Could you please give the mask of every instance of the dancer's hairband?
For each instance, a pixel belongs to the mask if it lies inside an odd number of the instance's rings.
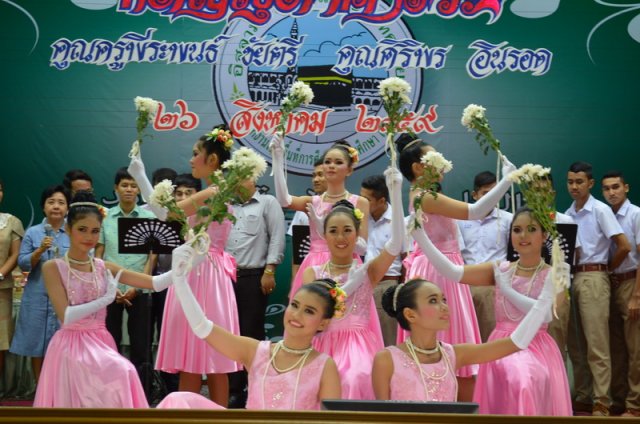
[[[397,284],[394,290],[392,302],[393,309],[397,314],[397,299],[400,291],[403,285],[401,284]]]
[[[79,206],[91,206],[100,209],[102,208],[102,206],[96,203],[92,202],[74,202],[69,205],[69,208]]]
[[[408,143],[402,150],[403,151],[407,150],[408,149],[412,146],[416,144],[417,143],[422,143],[422,140],[418,138],[417,138]]]

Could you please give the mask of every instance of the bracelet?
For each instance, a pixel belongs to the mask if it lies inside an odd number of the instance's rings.
[[[265,267],[264,274],[267,275],[275,275],[275,273],[272,269],[266,268]]]

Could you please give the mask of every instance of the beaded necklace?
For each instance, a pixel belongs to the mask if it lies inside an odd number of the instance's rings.
[[[425,398],[429,399],[429,392],[425,378],[438,381],[444,380],[450,371],[454,376],[454,372],[447,353],[440,347],[440,343],[438,340],[435,350],[440,351],[442,359],[445,363],[445,371],[440,375],[434,375],[430,376],[426,375],[421,363],[418,358],[416,351],[422,353],[432,351],[430,350],[425,350],[417,348],[412,342],[410,336],[405,342],[406,345],[411,357],[419,370],[422,384],[425,392]],[[455,383],[454,388],[454,393],[456,393],[454,401],[457,401],[458,384],[456,378],[454,378]]]
[[[305,349],[298,350],[289,348],[283,345],[285,341],[281,340],[276,343],[274,348],[266,365],[261,384],[263,409],[266,410],[265,389],[265,383],[270,365],[280,374],[288,372],[296,368],[298,368],[293,394],[293,398],[291,410],[295,409],[298,388],[302,370],[306,361],[313,350],[311,346]],[[278,368],[275,363],[275,359],[277,354],[281,349],[287,352],[301,355],[300,359],[296,361],[293,365],[284,369]]]
[[[76,270],[71,267],[71,262],[67,251],[64,255],[64,260],[67,266],[68,273],[67,278],[68,284],[71,284],[71,277],[72,275],[82,283],[87,284],[92,284],[92,292],[94,299],[98,297],[98,287],[97,274],[95,268],[94,259],[92,258],[89,259],[91,278],[89,279],[85,278],[80,271]],[[75,304],[73,301],[73,295],[75,294],[75,290],[69,288],[69,302],[71,305]]]
[[[543,269],[545,263],[543,259],[540,259],[540,261],[536,267],[530,267],[528,268],[520,266],[520,261],[518,260],[515,267],[512,271],[510,279],[510,284],[513,288],[513,280],[516,275],[516,268],[525,271],[529,271],[533,270],[534,272],[530,278],[528,286],[525,295],[529,298],[536,278],[541,269]],[[519,321],[523,318],[525,314],[523,312],[519,317],[515,317],[510,314],[507,307],[504,294],[502,297],[502,305],[506,316],[512,321]]]

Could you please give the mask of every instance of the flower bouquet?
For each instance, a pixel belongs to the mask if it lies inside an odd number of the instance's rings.
[[[145,136],[144,132],[147,126],[155,119],[160,103],[151,98],[138,96],[134,98],[134,102],[137,113],[136,125],[137,137],[132,146],[129,157],[133,157],[139,154],[141,145]]]
[[[421,157],[421,162],[424,166],[424,171],[422,175],[417,178],[412,188],[419,190],[419,194],[415,196],[413,203],[415,212],[413,222],[409,222],[410,232],[415,228],[420,228],[422,224],[422,220],[421,205],[423,197],[426,193],[431,194],[436,199],[439,188],[439,182],[441,181],[443,174],[450,172],[453,167],[452,162],[446,159],[441,153],[433,151],[429,151]]]
[[[401,132],[400,125],[401,121],[408,115],[409,111],[405,108],[404,104],[412,104],[408,95],[411,91],[411,87],[405,80],[395,77],[390,77],[380,82],[379,89],[379,93],[382,99],[384,108],[388,116],[388,121],[383,124],[383,130],[387,133],[386,142],[386,148],[390,150],[391,154],[391,162],[392,166],[397,167],[397,156],[394,144],[394,140],[396,133]]]
[[[283,100],[281,104],[281,114],[280,121],[276,129],[279,133],[280,132],[284,138],[286,131],[288,118],[291,112],[301,105],[309,105],[313,100],[314,94],[309,85],[301,81],[296,81],[291,87],[287,96]]]

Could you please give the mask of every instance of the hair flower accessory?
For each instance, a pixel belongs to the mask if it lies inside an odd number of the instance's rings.
[[[347,150],[350,157],[353,165],[357,164],[359,161],[359,154],[357,149],[349,146],[348,148],[347,146]]]
[[[233,136],[229,130],[225,130],[221,128],[215,128],[210,132],[204,135],[208,138],[206,139],[223,143],[224,149],[230,151],[234,143]]]
[[[363,213],[360,209],[356,208],[354,208],[353,213],[355,217],[358,221],[360,221],[364,218],[364,214]]]
[[[346,311],[346,302],[347,294],[340,286],[336,286],[329,290],[330,295],[335,301],[335,305],[333,318],[342,318]]]

